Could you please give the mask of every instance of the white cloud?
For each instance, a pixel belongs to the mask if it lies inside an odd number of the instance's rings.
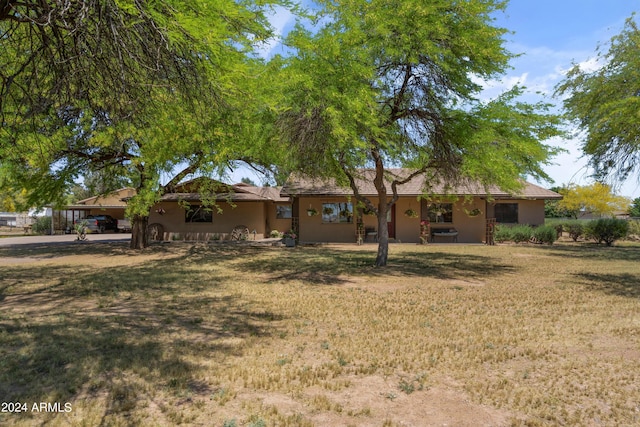
[[[263,58],[267,58],[272,55],[273,50],[279,46],[285,30],[295,19],[295,15],[293,14],[287,9],[281,6],[274,6],[272,13],[268,14],[269,21],[274,31],[274,37],[264,43],[257,50],[258,55]]]

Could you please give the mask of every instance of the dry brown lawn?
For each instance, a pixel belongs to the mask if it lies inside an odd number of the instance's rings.
[[[0,248],[0,394],[5,412],[0,412],[0,425],[95,426],[163,425],[242,426],[373,426],[640,425],[640,244],[606,248],[583,243],[546,246],[391,245],[390,265],[383,269],[372,268],[376,247],[336,246],[285,248],[174,243],[154,246],[140,253],[128,250],[125,243],[81,243],[69,245]],[[16,403],[26,404],[26,413],[9,413]],[[49,404],[47,411],[34,411],[42,401]]]

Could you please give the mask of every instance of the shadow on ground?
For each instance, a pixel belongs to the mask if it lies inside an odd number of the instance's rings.
[[[634,274],[624,273],[620,274],[610,273],[580,273],[575,275],[590,289],[597,290],[612,295],[634,298],[640,298],[640,274]]]
[[[0,283],[0,394],[5,401],[54,402],[72,402],[80,396],[107,392],[108,412],[129,411],[148,398],[150,384],[171,395],[212,393],[212,385],[199,379],[202,367],[189,361],[195,357],[216,360],[246,351],[244,343],[248,337],[270,336],[277,329],[272,322],[283,319],[278,314],[250,309],[251,302],[227,293],[215,293],[216,285],[226,280],[225,276],[202,276],[188,268],[190,253],[173,259],[149,262],[125,269],[101,268],[80,271],[67,267],[40,269],[16,266],[3,270]],[[118,246],[82,247],[103,254],[122,250]],[[40,254],[49,252],[40,249]]]
[[[401,255],[390,254],[387,267],[374,268],[375,252],[342,250],[318,247],[320,248],[301,248],[285,251],[274,251],[273,256],[267,257],[246,257],[233,265],[237,270],[261,276],[262,280],[293,281],[303,281],[310,284],[323,285],[339,285],[348,282],[348,276],[401,277],[430,277],[440,279],[455,279],[476,280],[512,272],[514,267],[502,263],[496,262],[494,258],[475,255],[440,252],[403,251]]]
[[[545,245],[533,246],[551,255],[567,257],[617,261],[636,261],[640,260],[640,245],[628,246],[617,246],[609,247],[588,242],[590,243],[558,244],[550,246]]]

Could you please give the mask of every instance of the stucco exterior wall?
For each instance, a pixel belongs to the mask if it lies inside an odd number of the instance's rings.
[[[354,243],[356,240],[356,226],[355,222],[349,223],[323,223],[322,218],[322,203],[343,203],[349,200],[343,197],[302,197],[300,200],[300,206],[299,229],[300,233],[299,240],[302,242],[319,242]],[[316,209],[319,214],[315,216],[308,216],[307,211],[310,207]],[[353,203],[355,211],[355,198],[350,200]]]
[[[467,198],[462,197],[455,200],[447,199],[433,200],[434,203],[451,203],[453,208],[451,223],[443,223],[431,222],[431,229],[449,229],[454,228],[458,231],[457,242],[462,243],[480,243],[484,241],[485,236],[486,210],[485,201],[479,197]],[[446,242],[451,242],[454,238],[444,237],[436,237],[433,243]],[[478,209],[481,213],[473,217],[467,214],[475,209]],[[428,212],[421,210],[421,218],[428,218]],[[426,209],[427,203],[423,203],[422,209]]]
[[[545,220],[544,204],[544,200],[533,200],[511,199],[501,199],[501,200],[490,203],[487,209],[489,217],[494,216],[494,206],[498,203],[518,203],[518,224],[527,224],[535,226],[538,225],[543,225]]]
[[[534,225],[543,225],[545,220],[544,211],[544,200],[518,200],[519,206],[519,223]]]
[[[261,239],[265,237],[266,227],[266,215],[264,202],[238,202],[233,206],[225,202],[219,203],[222,212],[218,213],[214,206],[213,211],[213,222],[194,223],[185,221],[185,209],[175,202],[162,202],[152,207],[149,218],[149,224],[159,223],[164,227],[164,240],[180,239],[209,241],[210,240],[228,240],[233,228],[238,225],[248,226],[250,233],[249,238],[254,239],[254,229],[256,239]],[[159,214],[158,210],[164,210],[163,214]]]
[[[282,219],[278,219],[276,213],[276,208],[278,205],[285,206],[291,206],[291,203],[280,203],[270,202],[265,204],[267,222],[266,226],[266,230],[267,238],[269,233],[273,230],[277,230],[281,232],[289,231],[292,227],[292,222],[291,218]]]
[[[101,196],[85,200],[83,204],[89,206],[116,206],[120,205],[124,207],[127,205],[121,199],[128,197],[133,197],[135,194],[135,190],[131,188],[126,188],[110,194],[109,195]]]
[[[355,242],[356,223],[338,224],[331,224],[323,223],[321,214],[309,218],[306,212],[311,207],[321,212],[323,203],[344,202],[350,199],[343,197],[301,197],[300,202],[300,240],[304,242],[335,242],[350,243]],[[460,199],[456,201],[443,200],[444,203],[453,203],[453,223],[431,224],[435,228],[454,228],[459,232],[457,241],[461,243],[480,243],[484,241],[485,223],[485,201],[479,198],[474,198],[470,200]],[[420,220],[429,216],[421,211],[421,204],[417,197],[400,197],[395,206],[395,240],[404,243],[420,243]],[[364,226],[378,228],[377,217],[370,215],[363,215]],[[412,218],[404,214],[409,209],[414,209],[418,214],[418,218]],[[478,208],[482,213],[472,218],[466,212]],[[438,242],[451,241],[443,238],[436,241]],[[374,204],[378,203],[377,198],[371,198]],[[349,200],[355,205],[353,197]]]

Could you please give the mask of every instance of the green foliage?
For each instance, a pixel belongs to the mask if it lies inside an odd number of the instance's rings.
[[[507,190],[519,190],[521,176],[547,177],[541,167],[558,150],[540,142],[559,134],[559,116],[548,113],[549,105],[520,103],[521,88],[516,87],[487,103],[479,101],[480,80],[496,78],[505,73],[513,55],[504,48],[506,29],[494,26],[496,13],[504,9],[505,1],[467,0],[462,8],[458,1],[420,2],[403,0],[392,3],[352,0],[337,2],[322,0],[319,4],[322,26],[314,33],[299,25],[285,41],[296,53],[289,59],[275,58],[281,67],[282,98],[277,133],[294,168],[309,175],[334,178],[339,184],[350,185],[358,202],[382,218],[397,199],[396,186],[408,177],[389,177],[388,168],[399,165],[430,176],[430,182],[441,180],[451,182],[464,177]],[[354,178],[362,178],[361,168],[376,168],[367,180],[376,184],[378,200],[390,200],[385,204],[376,204],[361,194]],[[380,228],[377,266],[385,265],[389,246],[385,228]]]
[[[260,152],[276,153],[248,148],[247,143],[259,135],[251,125],[266,108],[263,88],[264,65],[252,55],[252,49],[272,34],[265,13],[275,1],[258,3],[163,0],[150,2],[113,1],[71,2],[66,8],[51,7],[51,2],[23,1],[0,16],[0,31],[3,35],[0,57],[0,147],[0,176],[9,181],[10,188],[25,188],[25,203],[31,206],[64,205],[70,188],[82,177],[99,177],[97,181],[87,180],[86,186],[99,192],[121,186],[123,180],[136,186],[137,195],[128,202],[127,216],[134,220],[132,247],[146,246],[146,239],[140,238],[150,208],[160,197],[188,175],[218,175],[236,159],[251,161],[260,158]],[[48,25],[36,24],[45,18]],[[27,15],[31,19],[15,19]]]
[[[629,222],[628,220],[629,228],[629,235],[634,235],[632,236],[640,237],[640,220],[630,220]]]
[[[551,245],[558,239],[558,233],[555,227],[548,225],[543,225],[534,228],[533,231],[532,236],[534,240],[539,243],[545,243]]]
[[[600,243],[604,243],[608,246],[612,246],[614,242],[627,236],[629,232],[629,225],[626,220],[610,218],[601,219],[590,221],[585,228],[585,234],[600,244]]]
[[[530,240],[533,234],[533,230],[531,226],[527,225],[517,225],[511,227],[511,240],[516,243],[527,242]]]
[[[39,234],[48,234],[51,232],[52,222],[52,217],[48,216],[44,216],[42,217],[38,217],[32,225],[32,232]]]
[[[633,16],[627,20],[624,28],[620,34],[612,38],[607,51],[598,51],[598,62],[605,65],[593,71],[582,69],[578,64],[568,73],[565,80],[558,86],[557,91],[559,95],[565,96],[564,106],[569,117],[575,121],[582,130],[586,131],[586,138],[582,148],[599,176],[615,175],[622,180],[640,168],[640,146],[638,142],[640,135],[640,124],[637,114],[640,109],[640,99],[637,94],[640,83],[640,56],[639,52],[640,40],[640,33]]]
[[[568,221],[564,224],[564,229],[569,235],[575,243],[580,237],[582,237],[585,231],[584,228],[585,228],[584,223],[578,220]]]
[[[610,216],[619,211],[626,212],[629,207],[629,200],[625,197],[616,195],[612,191],[610,186],[596,181],[595,183],[587,186],[582,186],[572,185],[559,189],[564,198],[557,203],[559,208],[571,213],[572,217],[576,218],[587,213]]]
[[[511,241],[515,243],[527,242],[532,239],[533,233],[533,228],[528,225],[497,225],[496,230],[494,236],[494,241],[500,242]]]
[[[634,199],[631,204],[629,210],[629,215],[632,217],[636,218],[640,218],[640,197],[635,199]]]

